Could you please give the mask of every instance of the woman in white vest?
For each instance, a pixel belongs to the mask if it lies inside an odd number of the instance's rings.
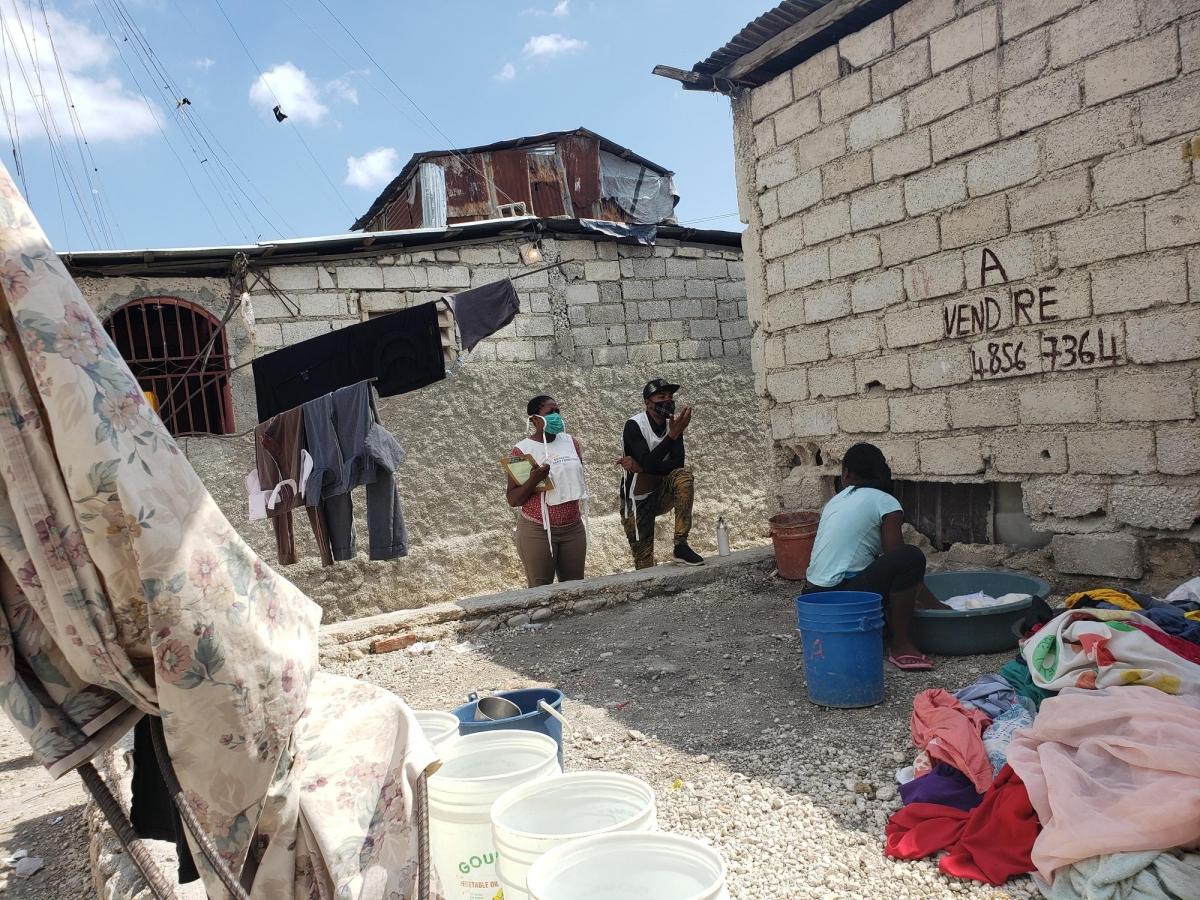
[[[585,481],[581,446],[578,440],[567,433],[556,400],[540,394],[527,404],[528,434],[512,451],[514,455],[527,454],[538,464],[528,481],[520,485],[509,474],[506,498],[510,506],[519,509],[517,520],[517,545],[530,587],[553,583],[556,576],[559,582],[583,579],[587,547],[586,521],[588,494]],[[538,492],[534,488],[548,476],[553,486],[553,490]]]

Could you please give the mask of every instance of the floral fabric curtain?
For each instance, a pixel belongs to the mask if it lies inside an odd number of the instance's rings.
[[[255,897],[298,896],[410,896],[412,783],[436,758],[400,699],[373,686],[316,674],[319,607],[260,560],[224,517],[162,423],[48,242],[5,169],[0,168],[0,704],[53,777],[61,776],[112,744],[145,712],[161,716],[173,765],[208,834],[235,872],[240,870],[255,836]],[[340,737],[341,754],[320,750],[319,724],[336,715],[325,704],[357,702],[357,723]],[[195,852],[211,897],[225,894]]]

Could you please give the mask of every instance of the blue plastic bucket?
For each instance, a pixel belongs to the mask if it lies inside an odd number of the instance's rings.
[[[881,703],[884,699],[883,645],[882,636],[884,621],[881,596],[875,593],[830,591],[796,596],[797,625],[802,637],[805,680],[810,701],[820,706],[844,708],[866,707]]]
[[[564,760],[561,722],[539,708],[539,702],[544,701],[554,710],[561,713],[561,707],[564,696],[561,691],[554,689],[524,689],[512,691],[500,692],[493,695],[507,699],[516,704],[521,711],[520,715],[498,720],[474,721],[478,698],[473,694],[468,703],[451,711],[460,720],[459,733],[463,736],[491,730],[525,730],[543,733],[554,739],[558,746],[558,760],[561,769]]]

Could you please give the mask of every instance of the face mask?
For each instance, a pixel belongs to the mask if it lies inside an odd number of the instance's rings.
[[[565,425],[560,413],[554,412],[542,417],[544,422],[543,431],[548,437],[562,433],[565,429]]]
[[[673,400],[669,400],[667,401],[662,401],[654,404],[654,410],[660,415],[665,417],[673,415],[677,406]]]

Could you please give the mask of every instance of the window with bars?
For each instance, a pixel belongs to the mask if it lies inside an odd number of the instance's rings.
[[[172,297],[152,297],[130,302],[105,319],[104,327],[169,430],[175,436],[233,433],[234,422],[226,336],[219,320],[195,304]]]

